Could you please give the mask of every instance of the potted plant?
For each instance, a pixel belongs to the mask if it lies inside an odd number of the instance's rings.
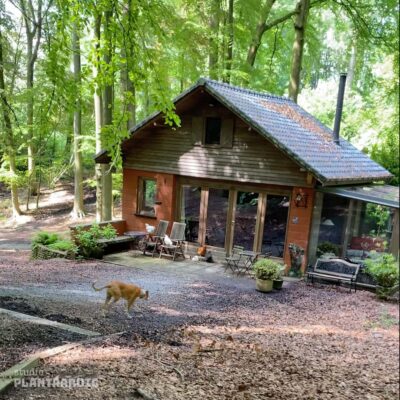
[[[273,281],[273,289],[280,290],[282,289],[283,281],[283,272],[285,271],[286,267],[286,265],[284,265],[279,267],[279,270],[274,280]]]
[[[256,262],[254,266],[254,271],[256,279],[256,290],[263,292],[268,292],[272,291],[273,287],[273,280],[277,278],[280,270],[281,269],[281,265],[271,260],[267,259],[261,259]]]
[[[375,259],[366,260],[365,263],[366,267],[366,271],[374,278],[377,283],[376,293],[378,297],[385,300],[396,291],[399,287],[399,266],[393,255],[389,254],[384,254],[380,257]]]

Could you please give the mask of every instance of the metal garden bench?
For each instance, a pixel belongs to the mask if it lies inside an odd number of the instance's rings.
[[[317,259],[316,263],[312,268],[308,270],[307,275],[307,281],[311,280],[312,285],[315,277],[316,278],[336,282],[337,285],[339,285],[343,282],[350,284],[350,291],[354,288],[355,292],[357,288],[356,283],[357,275],[359,271],[361,265],[345,261],[347,260],[336,258],[330,259]]]

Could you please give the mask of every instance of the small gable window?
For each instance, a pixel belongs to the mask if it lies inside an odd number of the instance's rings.
[[[220,145],[221,135],[221,118],[213,117],[207,117],[206,120],[205,133],[205,137],[204,144],[207,145]]]

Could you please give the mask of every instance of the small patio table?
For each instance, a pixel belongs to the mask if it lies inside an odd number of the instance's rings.
[[[140,241],[141,240],[149,234],[145,231],[128,231],[124,233],[124,236],[128,236],[134,238],[134,244],[133,242],[134,247],[136,244],[137,246]],[[132,247],[131,248],[132,250]]]
[[[240,253],[240,257],[243,258],[244,261],[243,266],[244,264],[244,269],[243,273],[249,273],[254,263],[256,262],[258,257],[261,253],[259,252],[249,251],[245,250]],[[238,275],[239,273],[241,271],[238,271]]]

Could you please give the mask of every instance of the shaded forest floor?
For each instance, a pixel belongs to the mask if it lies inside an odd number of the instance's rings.
[[[20,387],[4,395],[5,399],[128,399],[142,398],[139,392],[157,400],[204,399],[391,399],[399,396],[399,308],[397,304],[377,301],[373,293],[363,291],[353,293],[330,286],[306,286],[304,282],[286,284],[282,291],[264,295],[254,290],[254,281],[247,277],[233,277],[221,268],[214,273],[192,273],[189,264],[146,258],[153,265],[148,269],[139,259],[133,268],[94,262],[75,262],[63,260],[30,261],[27,251],[0,252],[0,300],[1,306],[108,334],[125,331],[122,336],[83,346],[46,360],[39,368],[41,378],[95,378],[96,387],[82,387],[73,389]],[[104,299],[104,293],[94,292],[89,285],[96,279],[102,284],[111,279],[130,281],[150,290],[150,300],[138,302],[132,320],[126,319],[122,304],[116,304],[106,318],[101,317],[100,307]],[[0,342],[1,358],[6,359],[9,353],[15,362],[12,337],[21,357],[45,344],[50,346],[77,339],[55,331],[39,329],[27,336],[27,327],[15,321],[7,321]]]
[[[0,186],[0,249],[26,249],[30,247],[30,239],[36,232],[41,230],[59,233],[67,238],[69,234],[68,226],[74,223],[83,223],[95,221],[95,190],[86,188],[84,194],[85,218],[77,220],[72,220],[70,214],[73,207],[73,198],[74,189],[72,184],[66,183],[62,183],[51,189],[42,188],[40,196],[39,207],[36,211],[36,197],[32,197],[28,212],[26,209],[26,197],[24,192],[21,192],[20,201],[23,215],[16,220],[10,219],[11,215],[11,202],[9,190],[5,186]],[[114,209],[114,217],[117,218],[120,216],[119,202]]]

